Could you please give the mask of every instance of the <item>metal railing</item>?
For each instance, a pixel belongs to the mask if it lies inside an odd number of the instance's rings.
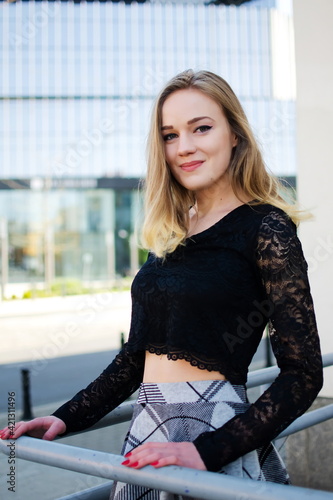
[[[329,492],[267,482],[260,482],[203,471],[180,467],[172,466],[156,469],[151,466],[147,466],[140,470],[130,469],[121,465],[123,456],[61,444],[57,442],[50,442],[23,436],[15,441],[15,451],[16,457],[31,461],[103,478],[140,485],[181,495],[209,500],[238,500],[242,499],[251,500],[285,500],[304,500],[308,499],[319,500],[333,500],[333,493]],[[284,437],[329,419],[333,418],[333,404],[308,412],[300,417],[277,437]],[[133,403],[126,403],[119,407],[93,427],[86,431],[100,428],[129,420],[132,414]],[[107,500],[110,489],[110,482],[63,498],[62,500],[78,499],[83,500]],[[258,386],[271,382],[277,375],[279,370],[276,366],[249,373],[248,387]],[[10,455],[9,441],[0,441],[0,449],[4,454]],[[333,354],[323,355],[323,366],[333,365]]]

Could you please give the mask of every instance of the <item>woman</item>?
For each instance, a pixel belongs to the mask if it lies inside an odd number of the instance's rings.
[[[132,287],[132,322],[128,341],[114,360],[98,378],[49,417],[17,424],[14,437],[26,433],[46,439],[89,427],[114,408],[140,387],[132,422],[124,444],[125,466],[139,468],[149,464],[157,468],[172,464],[262,480],[289,483],[288,475],[281,460],[270,441],[311,405],[322,385],[322,368],[319,342],[307,276],[307,268],[294,225],[300,218],[297,210],[281,199],[279,183],[266,172],[260,153],[241,105],[229,85],[221,77],[209,72],[187,70],[172,79],[158,97],[153,112],[148,147],[148,169],[146,181],[146,210],[142,241],[150,251],[147,261],[134,279]],[[248,404],[245,387],[248,368],[268,321],[271,341],[280,370],[279,376],[254,404]],[[158,491],[118,483],[113,487],[112,498],[160,498]],[[1,436],[6,439],[10,435],[7,428]]]

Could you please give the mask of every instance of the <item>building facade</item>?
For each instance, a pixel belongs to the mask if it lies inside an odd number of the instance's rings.
[[[9,258],[8,281],[51,280],[57,277],[72,277],[99,279],[131,273],[140,263],[134,235],[140,208],[140,198],[137,191],[138,181],[145,176],[145,146],[151,108],[154,97],[169,78],[186,68],[207,69],[218,73],[228,81],[240,98],[262,148],[267,165],[277,175],[289,178],[295,177],[295,86],[292,17],[289,0],[252,0],[239,7],[211,4],[199,0],[179,2],[155,1],[142,3],[108,2],[0,2],[0,206],[4,262],[7,246]]]

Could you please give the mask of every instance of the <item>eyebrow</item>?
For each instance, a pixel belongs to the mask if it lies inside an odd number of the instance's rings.
[[[207,119],[214,120],[208,116],[199,116],[201,117],[196,117],[188,121],[187,124],[190,125],[196,122],[205,119],[209,118]],[[171,125],[166,125],[161,127],[161,130],[167,130],[175,128]]]

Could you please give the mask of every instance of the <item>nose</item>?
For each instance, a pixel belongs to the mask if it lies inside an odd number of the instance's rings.
[[[180,136],[179,134],[178,145],[178,155],[181,156],[186,156],[195,152],[196,150],[196,146],[191,134],[181,134]]]

